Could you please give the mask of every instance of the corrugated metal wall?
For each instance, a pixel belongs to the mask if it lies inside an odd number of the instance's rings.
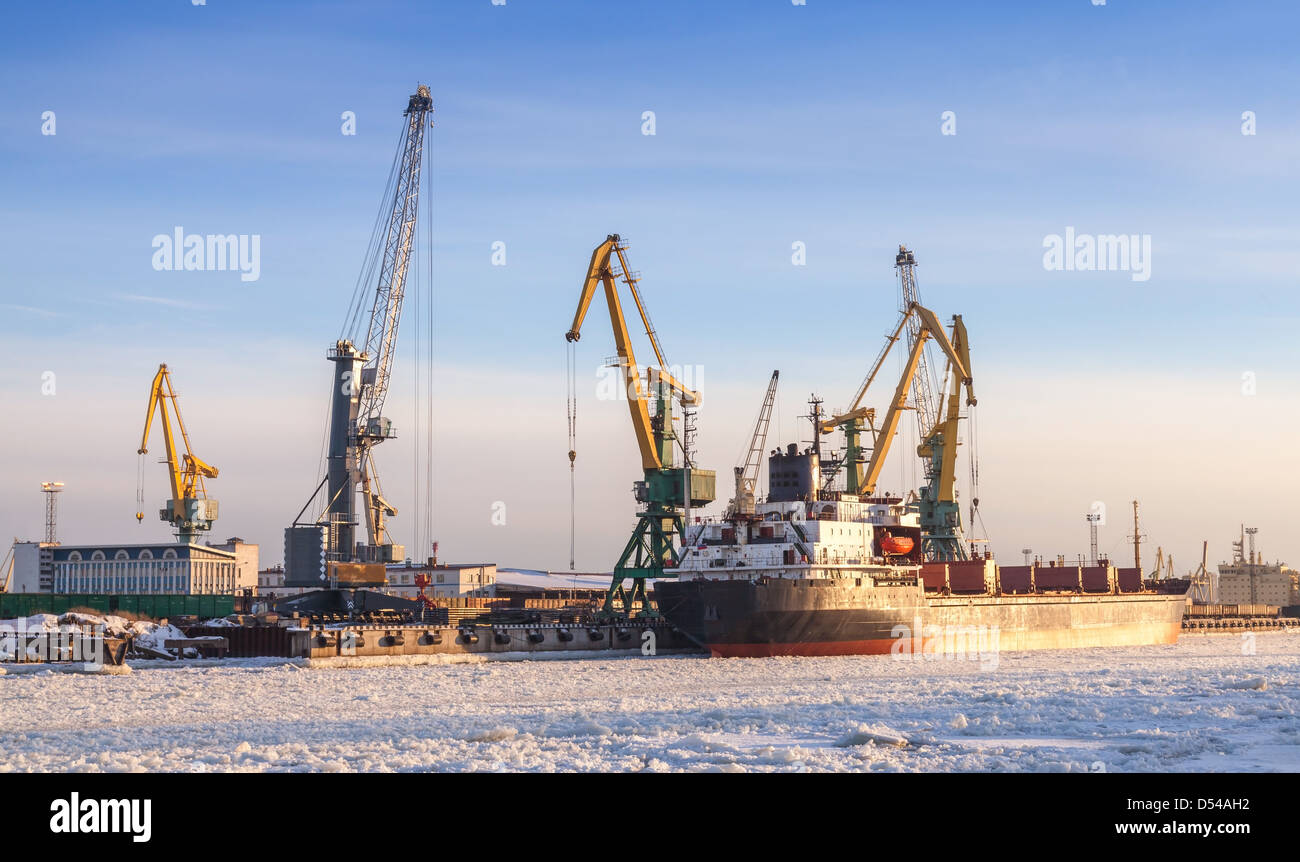
[[[207,618],[224,617],[234,612],[235,597],[227,595],[191,595],[169,594],[129,595],[86,594],[57,595],[53,594],[22,594],[0,593],[0,618],[17,618],[41,613],[62,614],[74,608],[88,608],[104,614],[124,612],[154,619],[189,615]]]

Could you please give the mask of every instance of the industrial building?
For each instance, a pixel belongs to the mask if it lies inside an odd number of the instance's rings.
[[[419,595],[420,587],[416,579],[423,573],[428,579],[425,595],[431,598],[477,598],[497,596],[497,565],[492,563],[446,564],[437,563],[419,564],[408,563],[390,564],[384,567],[384,582],[372,584],[368,588],[394,596],[413,599]],[[320,588],[319,584],[308,586],[298,586],[286,582],[286,570],[284,566],[275,566],[256,573],[256,595],[283,597],[297,595]]]
[[[1284,607],[1300,605],[1300,573],[1279,561],[1271,564],[1264,563],[1261,552],[1256,549],[1257,528],[1242,524],[1238,539],[1232,543],[1233,556],[1231,563],[1219,563],[1214,602],[1229,604],[1263,604]]]
[[[237,592],[237,574],[238,558],[236,552],[195,544],[158,543],[151,544],[60,546],[52,548],[52,592],[56,594],[233,594]]]
[[[0,574],[0,592],[23,593],[50,592],[53,578],[53,552],[58,546],[56,542],[15,541],[12,547],[12,565],[8,572]]]
[[[1281,563],[1254,563],[1239,562],[1230,564],[1220,564],[1218,568],[1218,579],[1217,602],[1231,604],[1264,604],[1285,607],[1300,604],[1300,573]]]
[[[216,544],[210,542],[206,543],[209,547],[234,553],[236,558],[235,589],[237,593],[247,589],[254,589],[260,584],[259,571],[259,545],[244,542],[242,538],[233,537],[227,539],[225,543]]]
[[[0,592],[71,594],[235,594],[258,584],[258,546],[235,537],[220,545],[184,545],[172,543],[142,544],[105,544],[74,546],[43,542],[15,542],[12,547],[12,568],[0,578]]]
[[[471,563],[467,564],[440,564],[426,565],[394,564],[387,567],[387,585],[383,591],[389,594],[406,598],[415,598],[420,590],[415,580],[421,572],[429,577],[429,584],[424,593],[433,598],[468,597],[496,597],[497,566],[493,563]]]
[[[277,565],[257,572],[257,581],[255,594],[262,595],[284,588],[285,571],[283,565]]]

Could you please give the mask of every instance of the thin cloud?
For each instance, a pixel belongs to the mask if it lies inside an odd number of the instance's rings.
[[[4,303],[6,304],[0,304],[0,308],[32,314],[43,317],[54,317],[61,316],[60,312],[31,306]]]
[[[170,307],[194,310],[207,310],[210,306],[174,298],[131,294],[119,294],[115,297],[123,301],[149,303]]]

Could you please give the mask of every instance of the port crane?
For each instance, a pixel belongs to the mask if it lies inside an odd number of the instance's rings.
[[[674,546],[674,535],[684,536],[684,509],[704,505],[715,500],[716,478],[715,472],[693,468],[685,456],[681,467],[675,466],[674,447],[680,442],[673,428],[673,400],[687,409],[698,406],[702,397],[670,374],[659,341],[637,287],[640,278],[629,267],[626,256],[627,244],[618,234],[611,234],[593,250],[576,311],[565,340],[571,344],[580,340],[582,325],[598,287],[603,287],[618,355],[610,361],[620,369],[623,388],[642,462],[643,479],[634,484],[634,496],[640,507],[637,526],[618,559],[599,615],[604,618],[657,615],[646,594],[646,580],[675,576],[672,570],[680,563],[680,552]],[[620,279],[629,290],[659,366],[647,367],[648,385],[643,385],[619,295],[618,283]],[[571,463],[577,458],[571,414],[569,459]]]
[[[138,452],[140,463],[137,487],[137,522],[143,521],[143,456],[147,454],[151,428],[156,410],[163,433],[165,459],[170,483],[171,497],[159,512],[160,519],[173,524],[179,543],[191,544],[211,528],[218,515],[218,501],[207,498],[204,480],[218,477],[218,468],[193,455],[188,433],[183,421],[168,367],[161,363],[151,384],[144,428]],[[185,450],[178,455],[168,406],[169,402]]]
[[[931,310],[912,302],[900,315],[900,319],[875,360],[847,410],[820,420],[820,433],[831,433],[838,428],[845,433],[847,454],[841,463],[846,467],[846,493],[868,495],[874,493],[885,458],[889,450],[903,410],[909,409],[907,397],[927,339],[934,338],[964,378],[965,368],[942,325]],[[875,428],[876,409],[862,406],[863,400],[895,343],[899,341],[905,328],[913,316],[920,320],[920,334],[911,348],[893,399],[879,428]],[[874,439],[870,459],[864,459],[860,438],[862,432],[868,425]]]
[[[726,514],[727,518],[745,518],[755,515],[756,490],[779,379],[779,370],[774,370],[772,374],[763,399],[756,424],[746,451],[744,464],[735,468],[735,495],[730,503]]]
[[[845,457],[829,472],[828,481],[841,466],[846,470],[845,493],[866,496],[874,494],[903,411],[910,408],[908,400],[928,340],[933,338],[947,357],[951,389],[945,411],[925,436],[917,453],[927,459],[927,485],[922,491],[920,503],[923,546],[928,559],[966,559],[966,551],[960,539],[960,517],[955,498],[956,431],[960,407],[960,390],[965,387],[968,404],[974,404],[966,332],[959,316],[954,318],[951,338],[935,314],[917,302],[908,303],[846,411],[819,420],[818,431],[827,434],[839,428],[845,435]],[[861,404],[893,347],[915,320],[918,335],[910,346],[902,375],[879,427],[875,425],[876,410]],[[861,439],[864,431],[869,431],[873,442],[867,459]]]
[[[916,452],[925,462],[926,483],[921,490],[919,502],[923,555],[926,560],[948,562],[968,559],[968,554],[961,531],[960,507],[956,499],[956,461],[962,389],[966,392],[965,406],[972,407],[978,403],[973,393],[968,338],[965,326],[960,315],[954,315],[952,322],[951,349],[945,378],[948,385],[947,398],[929,431],[925,435]],[[971,504],[979,505],[976,498]]]
[[[327,359],[334,364],[326,474],[289,530],[325,528],[322,555],[327,563],[381,564],[403,559],[406,548],[393,542],[385,521],[398,512],[383,496],[373,457],[374,448],[397,435],[392,421],[382,414],[390,383],[408,272],[416,242],[421,178],[425,160],[425,132],[432,124],[433,104],[429,87],[420,84],[403,113],[403,130],[385,199],[362,271],[342,337],[327,351]],[[296,564],[292,551],[287,553],[288,581],[299,583],[320,577],[320,554]],[[327,497],[324,511],[315,522],[305,523],[300,519],[324,488]],[[361,496],[367,542],[356,542],[358,488]],[[286,534],[286,547],[297,547],[290,532]],[[368,291],[367,276],[375,278],[373,292]]]

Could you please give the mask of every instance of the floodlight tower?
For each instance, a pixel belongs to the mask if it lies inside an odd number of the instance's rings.
[[[1090,535],[1090,557],[1092,566],[1098,566],[1098,526],[1101,519],[1100,513],[1092,512],[1086,514],[1086,519],[1089,523]]]
[[[45,533],[44,542],[50,545],[57,545],[57,496],[63,489],[66,483],[60,482],[42,482],[42,489],[46,496]]]

